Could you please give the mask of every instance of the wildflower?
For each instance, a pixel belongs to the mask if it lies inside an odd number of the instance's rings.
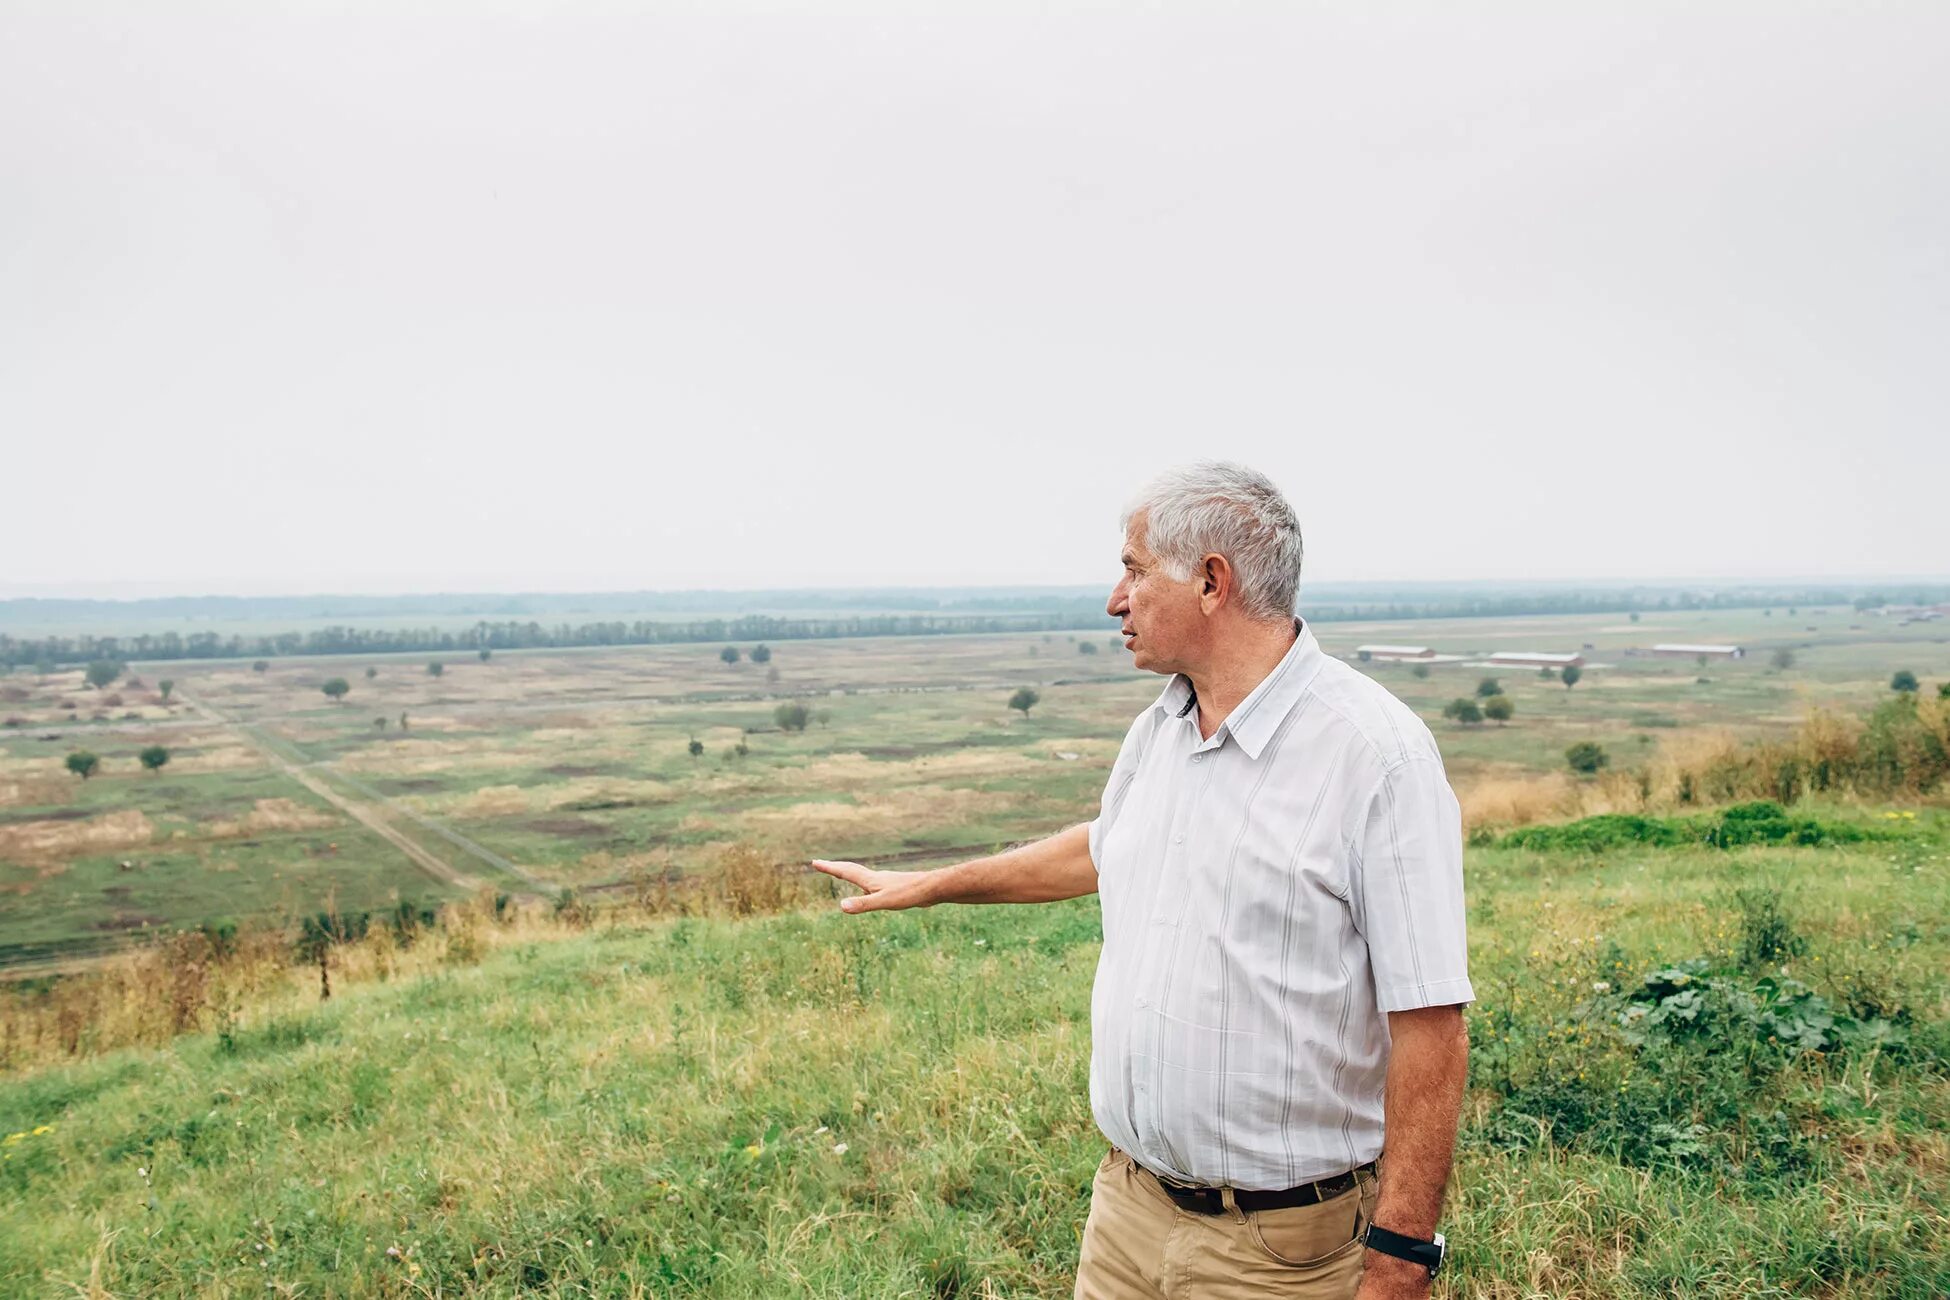
[[[834,1154],[839,1155],[845,1154],[849,1148],[847,1142],[839,1142],[834,1145],[832,1149]]]
[[[402,1255],[400,1248],[395,1245],[389,1245],[385,1252],[388,1257],[395,1258],[400,1258]]]
[[[815,1135],[823,1134],[829,1131],[828,1125],[820,1125],[815,1131]]]
[[[751,1159],[757,1159],[762,1153],[762,1148],[761,1144],[755,1142],[747,1145],[744,1149],[744,1154]]]
[[[54,1130],[54,1124],[46,1124],[35,1127],[32,1131],[33,1136],[42,1136]]]
[[[1608,981],[1599,980],[1593,983],[1592,987],[1594,991],[1601,994],[1610,992],[1612,987]]]

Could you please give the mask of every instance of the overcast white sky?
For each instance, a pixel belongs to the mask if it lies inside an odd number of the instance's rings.
[[[0,595],[1109,582],[1116,574],[1118,506],[1151,471],[1208,454],[1261,466],[1294,498],[1309,540],[1308,579],[1945,574],[1950,553],[1950,5],[1315,5],[1115,7],[476,4],[193,5],[0,0]]]

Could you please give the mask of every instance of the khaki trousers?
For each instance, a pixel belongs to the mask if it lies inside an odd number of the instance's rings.
[[[1311,1205],[1241,1212],[1226,1191],[1224,1213],[1205,1215],[1181,1209],[1130,1156],[1113,1146],[1096,1171],[1082,1244],[1074,1300],[1247,1300],[1258,1297],[1350,1300],[1362,1279],[1365,1251],[1361,1241],[1374,1212],[1379,1186],[1371,1174],[1357,1174],[1357,1186],[1329,1200]]]

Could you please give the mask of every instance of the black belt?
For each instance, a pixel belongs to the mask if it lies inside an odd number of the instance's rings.
[[[1350,1171],[1291,1188],[1274,1190],[1234,1189],[1234,1204],[1243,1212],[1314,1204],[1338,1196],[1357,1186],[1357,1175],[1364,1172],[1371,1173],[1376,1169],[1376,1161],[1370,1161]],[[1209,1215],[1223,1213],[1225,1209],[1220,1187],[1178,1184],[1162,1177],[1133,1161],[1135,1167],[1157,1182],[1158,1186],[1181,1208],[1190,1212]]]

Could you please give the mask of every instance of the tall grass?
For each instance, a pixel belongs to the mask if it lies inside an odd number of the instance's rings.
[[[1724,729],[1702,729],[1665,737],[1652,759],[1632,769],[1608,771],[1586,780],[1565,773],[1488,778],[1458,791],[1466,826],[1472,830],[1515,827],[1542,821],[1617,813],[1665,812],[1759,799],[1791,804],[1807,795],[1874,801],[1927,798],[1942,791],[1950,774],[1950,699],[1899,692],[1863,719],[1815,708],[1806,715],[1791,738],[1780,741],[1744,741]]]

